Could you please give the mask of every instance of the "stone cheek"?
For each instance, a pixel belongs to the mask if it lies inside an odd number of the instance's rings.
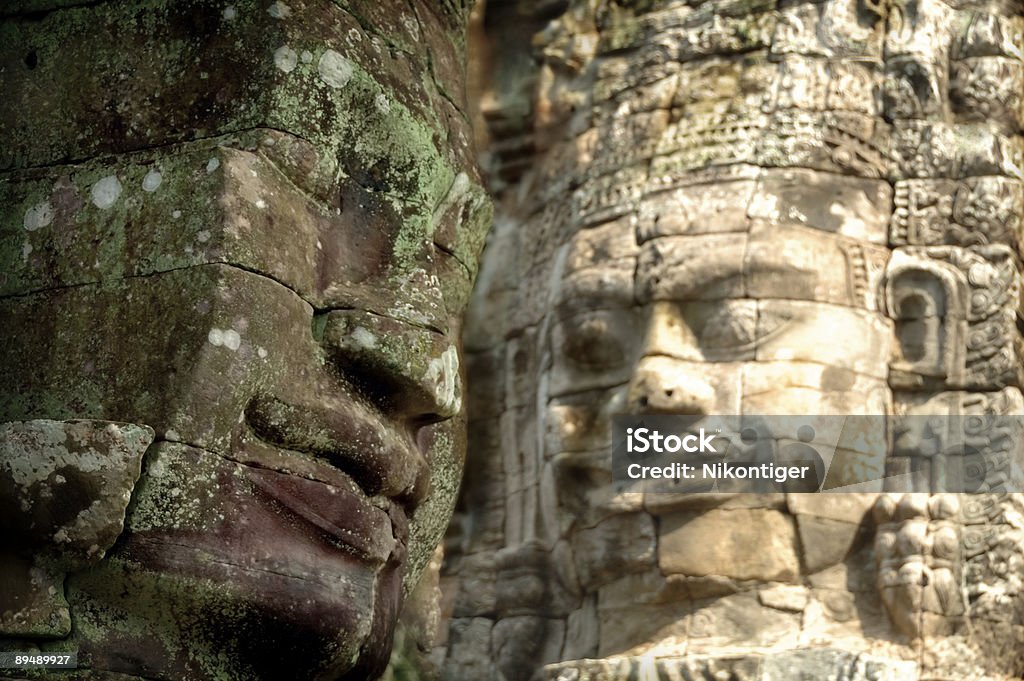
[[[101,421],[67,421],[33,420],[0,424],[0,499],[5,545],[0,561],[8,582],[0,608],[0,632],[9,637],[64,637],[70,633],[70,616],[63,586],[65,574],[95,565],[105,556],[123,530],[127,507],[140,472],[143,454],[154,436],[150,427]]]
[[[718,575],[740,580],[756,580],[766,582],[791,582],[796,580],[800,572],[800,563],[793,520],[779,511],[759,509],[708,510],[700,514],[674,514],[662,517],[659,539],[659,565],[664,573],[697,576]]]

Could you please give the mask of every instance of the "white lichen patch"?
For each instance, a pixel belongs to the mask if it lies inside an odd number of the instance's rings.
[[[303,50],[300,56],[303,63],[308,64],[312,62],[313,58],[313,54],[308,50]]]
[[[255,201],[255,206],[260,209],[264,209],[268,206],[267,205],[266,201],[261,198]]]
[[[402,18],[403,27],[409,32],[413,39],[418,40],[420,36],[419,25],[418,21],[412,16],[407,15]]]
[[[52,223],[54,216],[54,211],[52,206],[49,201],[43,201],[28,208],[24,214],[23,223],[24,228],[28,231],[33,231],[47,226]]]
[[[269,6],[267,11],[270,16],[276,19],[284,19],[290,16],[292,11],[285,3],[277,1],[273,3]]]
[[[274,62],[276,67],[283,72],[288,73],[292,72],[296,67],[298,63],[298,55],[296,51],[287,45],[283,45],[275,50],[274,55]]]
[[[224,330],[213,328],[208,332],[208,341],[213,345],[219,347],[224,347],[233,351],[237,351],[241,344],[240,334],[233,329]]]
[[[391,106],[390,102],[386,95],[382,93],[377,95],[374,102],[375,108],[381,113],[385,114],[390,112]]]
[[[42,504],[42,513],[48,513],[53,503],[59,503],[69,483],[68,471],[74,471],[74,494],[87,494],[88,505],[75,518],[62,521],[49,538],[56,544],[76,543],[80,546],[88,546],[87,555],[97,554],[108,546],[96,543],[100,537],[114,536],[119,533],[125,510],[137,477],[142,455],[152,439],[152,431],[136,425],[86,421],[72,422],[36,420],[0,424],[0,480],[13,489],[20,509],[27,512]],[[25,519],[8,519],[15,523]],[[81,550],[72,548],[80,557]]]
[[[257,350],[257,354],[259,358],[264,359],[268,356],[268,353],[266,349],[261,346]]]
[[[224,8],[222,14],[223,18],[228,21],[232,21],[236,19],[238,15],[237,9],[233,5],[229,5]]]
[[[377,347],[377,337],[371,332],[363,326],[358,326],[348,335],[355,347],[366,349],[372,349]]]
[[[465,172],[460,172],[454,179],[445,197],[438,205],[433,214],[431,222],[429,224],[429,236],[433,235],[439,223],[453,206],[457,204],[466,202],[470,197],[472,184],[468,176]]]
[[[182,216],[182,211],[178,210],[176,210],[172,212],[172,218],[176,220],[181,218]]]
[[[354,73],[354,66],[351,61],[332,49],[327,49],[321,57],[318,63],[318,72],[322,81],[330,87],[338,89],[344,87],[351,79]]]
[[[162,173],[158,170],[154,169],[149,171],[143,178],[142,185],[143,190],[147,192],[153,192],[158,189],[162,182]]]
[[[196,239],[201,243],[205,243],[210,239],[211,235],[208,230],[202,230],[196,234]]]
[[[94,205],[103,210],[111,208],[118,200],[122,192],[122,185],[116,175],[111,175],[101,179],[94,184],[91,189],[91,198]]]
[[[23,261],[27,262],[30,256],[33,251],[33,247],[31,243],[25,242],[23,245],[22,253]]]
[[[435,394],[438,405],[445,411],[451,413],[458,411],[460,407],[460,396],[458,395],[459,361],[457,349],[453,346],[445,350],[441,357],[431,360],[427,370],[426,379],[435,385]]]
[[[220,160],[214,157],[210,158],[206,166],[206,170],[207,174],[211,174],[219,168],[220,164]]]
[[[147,476],[154,478],[160,478],[167,474],[168,468],[167,458],[166,454],[158,449],[151,458],[147,470]]]

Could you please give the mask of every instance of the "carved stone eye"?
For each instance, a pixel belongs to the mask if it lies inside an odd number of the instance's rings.
[[[607,320],[600,318],[590,318],[583,321],[566,335],[564,352],[567,357],[577,364],[587,367],[600,367],[607,368],[621,365],[626,359],[625,349],[617,336],[611,331]]]
[[[700,344],[703,349],[739,349],[751,344],[757,340],[757,318],[754,309],[735,308],[735,309],[722,310],[709,319],[700,335]]]

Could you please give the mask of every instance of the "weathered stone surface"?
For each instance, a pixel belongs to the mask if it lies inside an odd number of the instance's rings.
[[[484,618],[454,619],[451,624],[450,642],[448,648],[448,657],[450,661],[442,673],[442,679],[454,681],[468,677],[496,681],[501,678],[495,665],[491,660],[490,639],[494,621]]]
[[[816,413],[862,415],[885,413],[889,410],[889,392],[884,381],[826,365],[798,362],[775,361],[746,364],[743,368],[744,395],[742,399],[742,412],[753,414],[807,414]]]
[[[454,506],[466,444],[459,334],[491,212],[474,157],[464,91],[465,3],[306,0],[121,4],[20,0],[0,9],[0,87],[8,100],[0,119],[0,422],[60,420],[79,441],[63,456],[44,438],[13,453],[0,443],[10,475],[0,491],[5,521],[23,545],[2,568],[16,592],[0,608],[15,647],[34,645],[28,637],[62,637],[44,645],[79,651],[84,676],[168,679],[377,678],[384,670],[400,605],[433,555]],[[77,430],[100,421],[134,424],[121,450],[99,438],[92,444]],[[140,451],[155,437],[140,478]],[[42,480],[21,475],[28,460]]]
[[[1010,249],[999,244],[968,249],[955,247],[905,248],[896,251],[887,271],[886,300],[889,313],[896,321],[896,339],[890,383],[895,387],[923,390],[970,389],[995,390],[1020,383],[1019,361],[1021,341],[1015,320],[1020,301],[1020,282]]]
[[[655,564],[655,530],[652,518],[642,513],[614,516],[591,528],[581,529],[572,537],[573,549],[577,561],[576,568],[581,586],[588,590],[607,582],[618,574],[643,570]]]
[[[889,374],[884,352],[891,345],[892,323],[878,314],[842,306],[791,300],[763,300],[757,304],[756,359],[763,362],[778,361],[810,362],[876,378],[884,378]],[[844,340],[841,345],[832,343],[836,329],[843,329]]]
[[[748,591],[710,600],[698,605],[699,609],[693,614],[689,631],[689,649],[695,654],[704,654],[725,648],[747,650],[770,646],[781,648],[792,647],[798,642],[802,616],[798,613],[783,611],[761,605],[755,593]]]
[[[1020,633],[1016,564],[1018,501],[1002,495],[1014,429],[993,427],[999,415],[1019,412],[1019,329],[1012,328],[1019,303],[1021,67],[1020,8],[935,1],[882,3],[849,0],[697,4],[665,0],[598,4],[573,1],[567,4],[489,3],[480,31],[496,57],[479,80],[500,217],[488,265],[495,273],[478,295],[477,315],[491,325],[470,332],[468,343],[515,350],[512,421],[536,446],[514,438],[515,456],[491,447],[476,456],[513,462],[503,496],[506,510],[526,509],[524,490],[539,488],[550,459],[557,484],[547,487],[548,542],[564,542],[581,578],[561,663],[534,672],[550,679],[978,679],[1006,681],[1024,670],[1010,650]],[[734,415],[738,430],[764,414],[794,414],[815,422],[814,436],[778,432],[771,451],[843,441],[826,452],[828,495],[645,494],[638,506],[610,475],[609,415]],[[988,447],[981,490],[998,496],[969,496],[956,518],[873,516],[869,509],[881,490],[940,492],[963,458],[932,444],[964,448],[941,423],[963,418],[974,424],[972,446]],[[639,565],[650,545],[580,541],[618,516],[653,516],[658,565]],[[499,541],[498,552],[531,540],[518,522]],[[838,415],[873,416],[861,426],[837,432]],[[934,433],[910,432],[911,416],[928,414]],[[552,603],[534,614],[563,619],[563,605]]]
[[[837,178],[811,171],[796,169],[770,169],[763,171],[751,200],[748,212],[749,217],[777,224],[798,224],[864,242],[883,245],[887,244],[892,190],[888,182],[851,177]],[[804,80],[793,77],[794,83]]]
[[[846,557],[861,533],[859,525],[806,515],[798,515],[796,521],[804,565],[807,571],[815,572],[839,563]]]
[[[748,509],[715,510],[700,514],[680,513],[662,516],[659,533],[658,562],[663,572],[696,576],[716,575],[742,579],[754,579],[768,581],[794,581],[800,572],[795,530],[792,519],[776,510]]]
[[[761,588],[758,592],[758,599],[762,605],[780,610],[800,612],[807,606],[809,594],[806,587],[790,585],[776,585],[765,588]]]
[[[9,547],[59,553],[59,563],[70,571],[100,560],[122,531],[125,511],[141,469],[142,456],[153,438],[153,431],[147,426],[96,421],[58,421],[36,420],[0,424],[0,483],[3,487],[3,526]],[[68,500],[77,499],[88,504],[71,505]]]
[[[637,413],[728,414],[740,414],[744,365],[740,362],[722,362],[715,365],[716,371],[710,375],[703,362],[689,362],[656,355],[643,358],[637,367],[629,386],[628,405],[630,410]]]
[[[9,582],[0,603],[0,630],[7,637],[66,637],[70,632],[70,613],[64,595],[63,581],[66,573],[81,570],[101,560],[123,530],[126,509],[141,469],[142,456],[153,438],[153,430],[146,426],[98,421],[67,421],[33,420],[0,424],[0,524],[6,539],[0,562]]]

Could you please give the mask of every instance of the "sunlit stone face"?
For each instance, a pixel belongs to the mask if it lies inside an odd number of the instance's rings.
[[[52,527],[54,520],[39,513],[37,500],[60,494],[80,505],[63,522],[89,525],[88,507],[103,485],[117,483],[120,502],[103,518],[115,531],[79,557],[57,537],[25,534],[11,552],[7,571],[42,570],[54,592],[12,596],[14,612],[30,601],[57,619],[36,622],[24,614],[4,620],[4,636],[55,639],[79,652],[83,666],[147,678],[339,678],[372,678],[383,668],[401,597],[429,558],[450,514],[463,457],[460,321],[488,220],[488,205],[469,155],[466,121],[439,87],[458,94],[462,81],[455,48],[462,18],[432,5],[395,4],[378,19],[406,51],[395,52],[333,2],[158,7],[161,21],[147,24],[141,8],[66,9],[38,21],[11,17],[3,28],[4,87],[24,104],[4,113],[0,297],[0,422],[25,422],[6,434],[5,494],[17,496],[13,525]],[[91,471],[79,443],[124,453],[128,475]],[[17,466],[43,452],[55,462],[53,475],[26,488]],[[101,435],[109,421],[133,424],[125,442]],[[92,126],[73,135],[59,132],[69,111]],[[55,93],[40,90],[47,78],[61,84]],[[35,48],[64,36],[64,48]],[[56,422],[88,419],[72,428]]]
[[[498,52],[483,102],[497,160],[498,215],[467,326],[471,440],[462,542],[449,564],[448,584],[455,594],[447,653],[452,677],[544,679],[718,678],[764,679],[849,674],[851,678],[1000,678],[1021,674],[1019,661],[996,648],[1021,633],[1019,615],[995,616],[991,601],[1020,602],[1020,590],[999,573],[1020,555],[1019,498],[1006,494],[999,464],[985,474],[984,495],[962,499],[938,495],[808,494],[641,494],[611,479],[610,425],[613,414],[725,415],[741,429],[760,415],[881,415],[870,457],[852,456],[845,476],[868,467],[897,493],[941,490],[956,466],[951,416],[979,423],[1021,412],[1019,331],[1010,328],[1019,305],[1019,266],[1012,265],[1020,209],[1019,110],[1007,111],[1001,76],[1022,73],[1016,9],[929,1],[909,5],[830,1],[730,6],[684,3],[570,4],[563,14],[537,13],[523,30],[538,62]],[[501,5],[484,26],[529,22]],[[798,432],[771,434],[801,444],[819,444]],[[978,441],[1012,440],[1010,433],[985,433]]]
[[[538,351],[552,357],[546,387],[544,460],[552,461],[563,528],[568,528],[573,563],[582,591],[595,593],[601,632],[597,651],[601,657],[633,650],[677,654],[682,644],[693,653],[798,643],[800,624],[789,612],[766,609],[743,584],[778,585],[807,600],[803,575],[841,566],[844,553],[855,541],[854,521],[870,506],[870,497],[840,499],[840,517],[820,520],[819,500],[788,501],[784,496],[640,494],[610,480],[610,417],[620,413],[722,416],[738,430],[757,422],[756,415],[884,415],[892,409],[886,380],[893,324],[879,308],[880,281],[888,254],[884,239],[889,190],[885,182],[843,178],[809,171],[738,169],[666,192],[651,192],[641,201],[637,217],[579,230],[568,241],[551,329]],[[802,548],[832,521],[836,534],[850,531],[842,546]],[[837,597],[822,618],[846,621],[854,610],[854,596]],[[730,630],[728,609],[751,609],[752,625]],[[846,194],[845,213],[830,215],[819,204]],[[772,432],[773,437],[797,439],[797,432]],[[739,204],[748,209],[718,212],[717,207]],[[642,592],[639,603],[629,600],[633,589]]]

